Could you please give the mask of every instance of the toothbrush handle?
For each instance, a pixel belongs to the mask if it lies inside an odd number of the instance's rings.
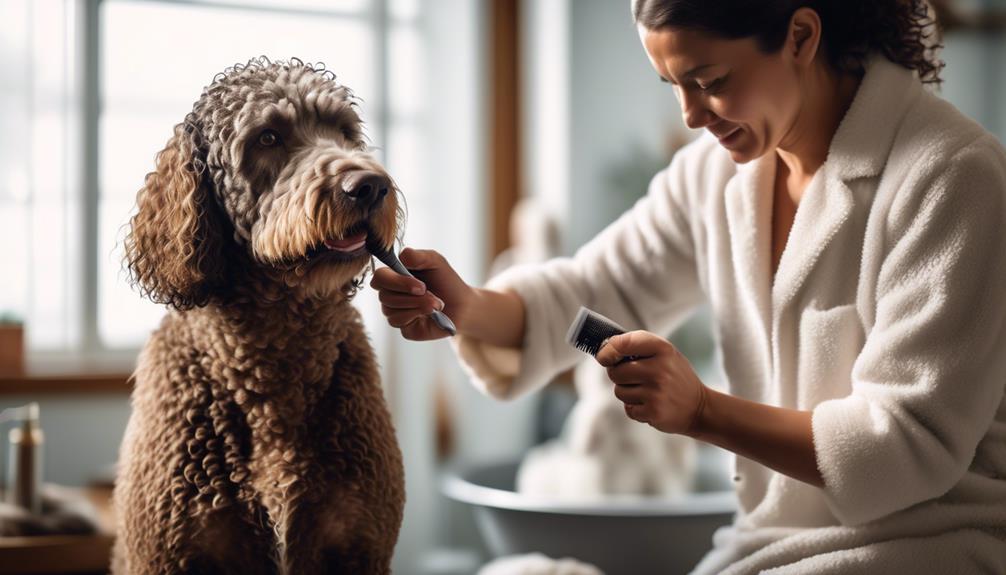
[[[456,327],[447,315],[438,310],[434,310],[431,315],[431,316],[440,328],[452,335],[456,335]]]

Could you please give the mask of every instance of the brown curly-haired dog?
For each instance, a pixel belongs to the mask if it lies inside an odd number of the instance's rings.
[[[122,445],[114,497],[119,519],[113,562],[114,573],[354,573],[388,573],[403,514],[405,473],[371,346],[351,300],[373,262],[361,243],[370,233],[391,247],[401,227],[403,215],[392,179],[368,153],[352,94],[321,66],[259,58],[227,69],[209,85],[156,159],[156,170],[146,177],[125,243],[126,259],[134,283],[152,300],[167,304],[171,310],[143,348],[134,377],[133,408]]]

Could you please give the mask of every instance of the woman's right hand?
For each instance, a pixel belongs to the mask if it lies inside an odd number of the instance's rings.
[[[474,289],[464,282],[443,256],[435,251],[404,248],[399,255],[400,261],[416,278],[408,278],[385,266],[375,271],[370,285],[378,291],[383,313],[392,327],[399,328],[406,339],[420,341],[439,339],[451,335],[438,327],[430,315],[435,308],[450,317],[460,331],[460,322],[463,311],[474,295]]]

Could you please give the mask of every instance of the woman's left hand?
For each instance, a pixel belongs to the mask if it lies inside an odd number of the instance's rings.
[[[707,389],[695,373],[689,361],[668,341],[652,333],[644,331],[634,331],[609,338],[596,355],[596,360],[607,369],[608,376],[615,385],[614,395],[624,403],[627,416],[634,420],[646,423],[663,432],[691,435],[704,407]],[[634,360],[618,363],[624,356],[637,356]]]

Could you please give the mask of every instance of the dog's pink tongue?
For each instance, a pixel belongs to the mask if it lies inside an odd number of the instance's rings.
[[[358,249],[364,245],[367,235],[365,232],[340,240],[329,239],[325,241],[325,244],[328,248],[341,251],[350,251]]]

